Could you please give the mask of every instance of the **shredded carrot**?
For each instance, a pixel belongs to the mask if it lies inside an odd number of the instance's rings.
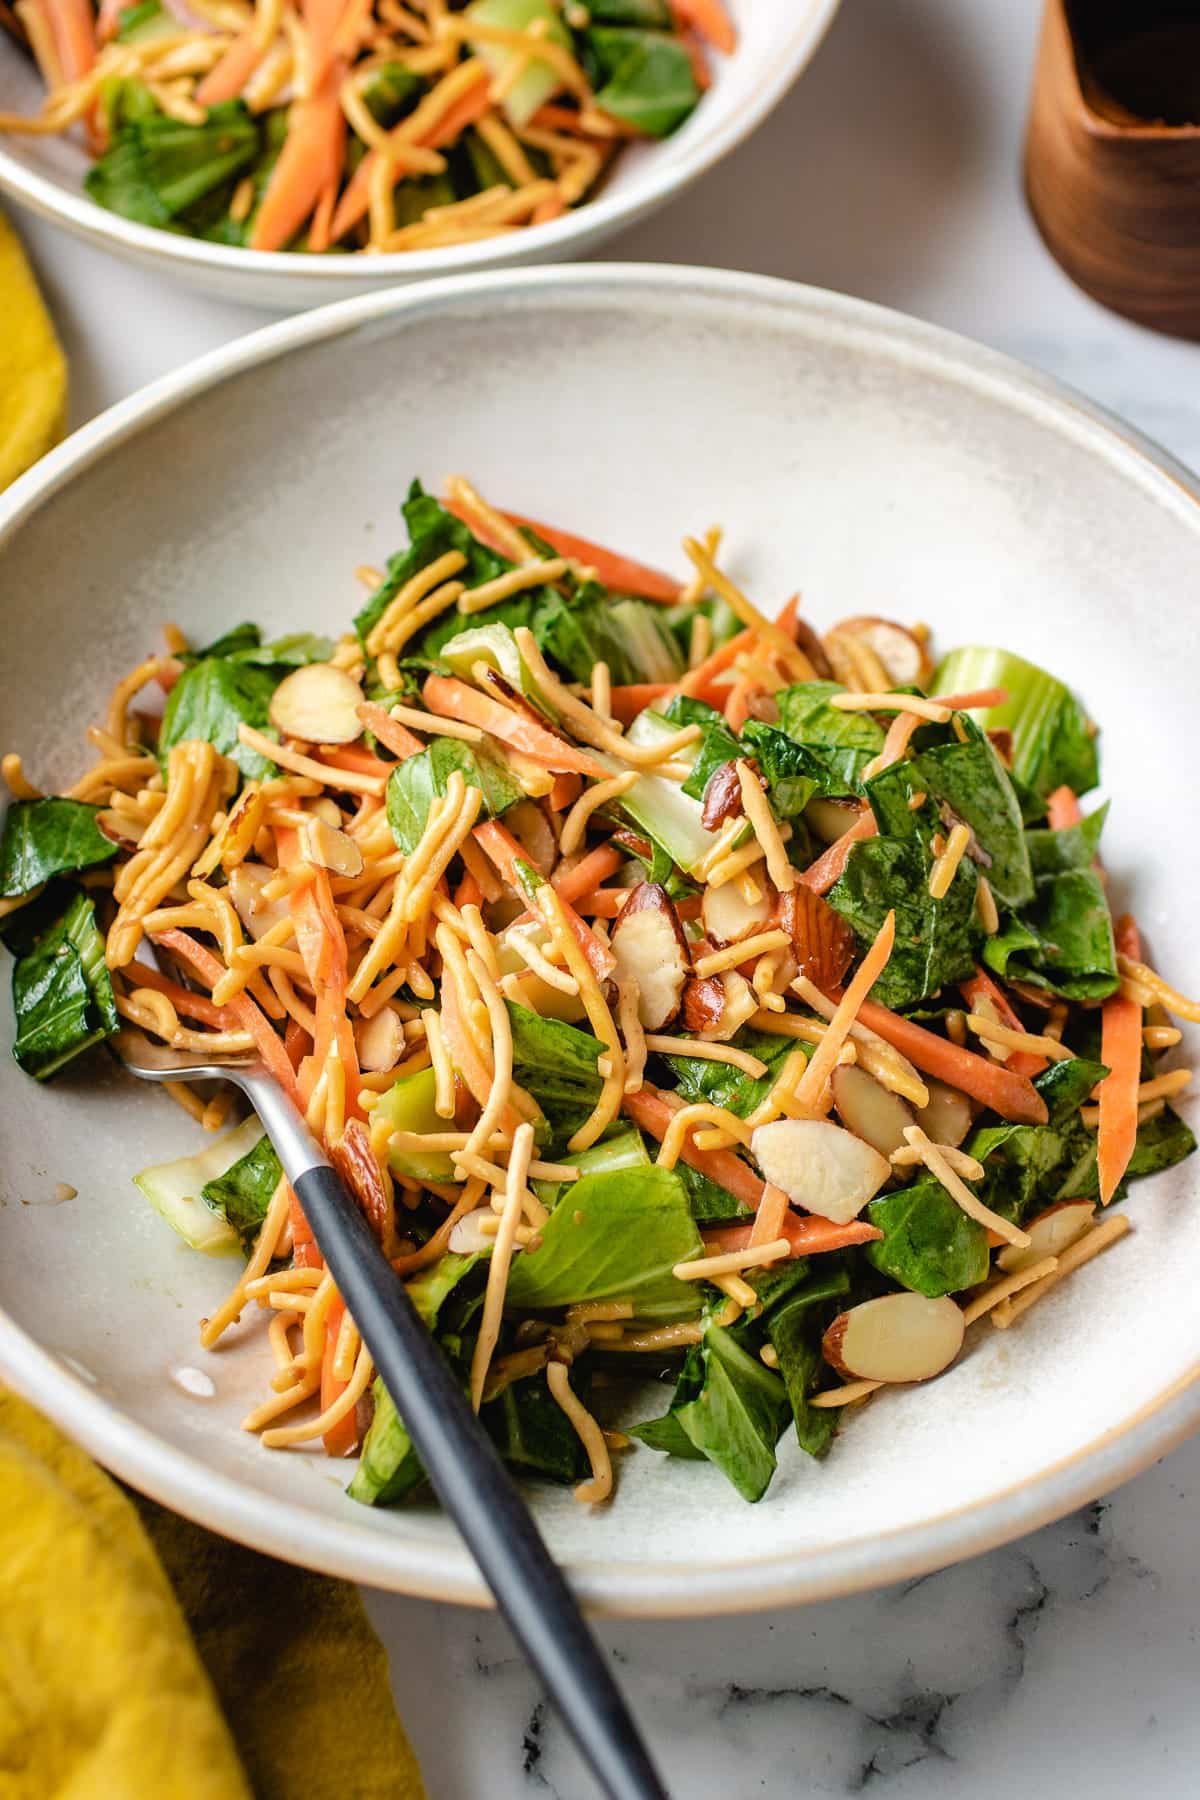
[[[999,1023],[1013,1030],[1025,1031],[1026,1027],[1012,1006],[1003,990],[986,970],[977,965],[975,976],[959,984],[960,990],[971,1011],[981,1011],[981,1002],[990,1002],[995,1011]],[[1031,1077],[1041,1073],[1047,1067],[1047,1058],[1028,1051],[1015,1050],[1007,1057],[1005,1066],[1014,1073]]]
[[[422,691],[426,706],[433,713],[479,727],[554,773],[576,772],[607,780],[611,772],[591,756],[567,743],[527,714],[516,712],[457,678],[431,674],[427,678]]]
[[[737,45],[737,32],[729,16],[720,0],[670,0],[671,11],[677,25],[690,26],[718,50],[727,55],[733,53]]]
[[[833,887],[843,872],[854,844],[876,835],[878,827],[873,813],[868,807],[847,831],[824,851],[822,855],[799,876],[799,881],[816,893],[823,895]]]
[[[1048,826],[1052,830],[1062,830],[1078,825],[1083,816],[1077,797],[1069,786],[1063,785],[1052,792],[1047,799]]]
[[[288,133],[257,212],[248,247],[261,251],[281,250],[309,218],[329,184],[339,180],[346,146],[346,124],[339,93],[344,71],[340,64],[329,67],[323,84],[308,99],[295,102],[290,113]]]
[[[591,894],[609,876],[622,866],[625,857],[613,844],[603,844],[589,852],[567,872],[552,876],[552,884],[561,899],[568,904],[574,904]]]
[[[420,739],[401,722],[392,718],[385,708],[373,702],[364,702],[358,709],[358,714],[366,729],[398,757],[403,761],[425,749]]]
[[[237,1030],[240,1022],[228,1008],[215,1005],[209,998],[185,988],[171,980],[151,965],[137,962],[130,966],[130,976],[136,980],[137,986],[150,988],[165,995],[171,1002],[178,1014],[221,1031]]]
[[[1112,1200],[1136,1147],[1142,1048],[1142,1007],[1119,992],[1105,1000],[1102,1008],[1101,1059],[1110,1071],[1098,1087],[1099,1119],[1097,1146],[1100,1202],[1106,1207]],[[1140,961],[1141,949],[1138,928],[1133,918],[1127,914],[1116,922],[1115,937],[1118,953]]]
[[[956,1087],[1013,1122],[1044,1125],[1049,1115],[1044,1101],[1027,1078],[985,1056],[970,1052],[869,1000],[862,1003],[857,1016],[860,1023],[890,1043],[921,1071]]]
[[[266,1017],[250,996],[243,992],[234,996],[227,1004],[227,1009],[237,1020],[239,1027],[251,1033],[264,1062],[295,1104],[300,1106],[300,1095],[295,1076],[281,1040]],[[225,967],[212,952],[182,930],[172,928],[157,935],[156,942],[181,956],[211,989],[226,972]]]
[[[673,691],[692,697],[702,697],[714,677],[729,669],[740,654],[751,652],[755,639],[755,633],[749,628],[744,628],[716,649],[693,669],[689,670],[674,686]]]
[[[697,1150],[689,1133],[680,1152],[682,1160],[708,1176],[726,1191],[756,1210],[762,1200],[765,1184],[748,1163],[727,1150]],[[642,1129],[660,1142],[663,1138],[677,1108],[670,1103],[659,1090],[644,1083],[639,1091],[623,1095],[623,1110]]]
[[[629,725],[638,714],[664,697],[673,694],[676,690],[675,684],[665,683],[641,683],[614,686],[611,690],[610,701],[613,717],[624,725]]]
[[[599,580],[609,589],[670,605],[680,599],[680,584],[661,571],[599,545],[588,539],[512,512],[503,514],[518,529],[531,531],[551,546],[559,555],[594,569]]]
[[[582,792],[582,779],[577,773],[568,772],[556,776],[548,797],[551,808],[557,811],[563,811],[570,807]]]
[[[420,139],[416,147],[431,149],[453,142],[467,126],[476,122],[491,107],[490,78],[481,64],[478,79],[455,104],[449,107],[432,130]],[[332,240],[338,241],[367,214],[373,173],[379,162],[380,152],[372,148],[362,159],[342,194],[334,215],[331,230]],[[403,130],[403,123],[396,130]]]
[[[863,1220],[853,1220],[842,1225],[818,1215],[801,1215],[791,1212],[786,1217],[778,1235],[788,1239],[789,1255],[794,1258],[829,1252],[878,1240],[884,1235],[880,1229]],[[750,1247],[753,1225],[719,1228],[704,1235],[705,1246],[715,1252],[739,1251]]]
[[[260,44],[256,28],[252,26],[233,39],[221,58],[197,85],[194,96],[198,104],[207,108],[238,98],[266,53],[264,46]]]

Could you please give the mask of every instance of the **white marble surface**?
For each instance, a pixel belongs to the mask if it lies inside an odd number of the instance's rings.
[[[1105,1502],[1015,1545],[907,1588],[750,1619],[599,1627],[677,1796],[740,1800],[877,1791],[899,1800],[1057,1795],[1064,1785],[1095,1800],[1140,1793],[1178,1800],[1200,1788],[1198,1679],[1200,1444],[1191,1444]],[[1200,464],[1200,348],[1159,339],[1102,312],[1073,288],[1044,253],[1020,199],[1019,154],[1039,0],[849,0],[809,75],[756,139],[665,214],[614,242],[610,257],[722,263],[844,289],[961,330],[1051,370],[1156,436],[1185,460]],[[594,1790],[495,1618],[373,1595],[372,1612],[391,1650],[397,1692],[435,1800],[512,1800],[527,1794],[585,1800]],[[153,376],[264,321],[262,315],[207,301],[119,266],[39,225],[26,233],[65,332],[74,370],[73,417],[77,423]]]

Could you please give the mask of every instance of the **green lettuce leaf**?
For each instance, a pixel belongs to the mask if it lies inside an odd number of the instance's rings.
[[[821,753],[795,741],[783,732],[759,720],[750,719],[742,729],[742,744],[749,749],[761,774],[767,783],[770,806],[777,819],[788,820],[796,818],[814,796],[827,794],[838,785]]]
[[[596,1065],[605,1048],[598,1038],[562,1021],[545,1018],[513,1001],[505,1001],[512,1029],[514,1078],[538,1102],[556,1139],[567,1137],[583,1123],[594,1108],[604,1084]]]
[[[78,892],[61,915],[15,963],[12,976],[13,1004],[17,1030],[12,1052],[19,1065],[36,1079],[45,1079],[91,1045],[116,1032],[120,1023],[92,900]]]
[[[282,1174],[279,1158],[265,1133],[252,1148],[223,1173],[202,1185],[201,1198],[208,1207],[235,1230],[247,1255],[252,1249]]]
[[[987,1278],[990,1258],[986,1230],[962,1211],[933,1175],[924,1175],[911,1185],[872,1201],[867,1210],[868,1221],[882,1230],[885,1236],[866,1245],[867,1258],[873,1266],[903,1287],[932,1298],[959,1292]]]
[[[422,838],[434,798],[445,794],[452,774],[460,770],[467,786],[479,788],[487,816],[500,817],[525,796],[502,759],[483,744],[474,746],[450,737],[436,737],[427,750],[405,759],[393,768],[387,782],[387,818],[396,846],[410,855]]]
[[[589,1472],[588,1460],[576,1431],[549,1391],[544,1375],[510,1384],[497,1398],[482,1408],[480,1416],[506,1464],[519,1476],[540,1478],[563,1484],[573,1484]],[[571,1372],[571,1386],[587,1404],[587,1368],[576,1363]]]
[[[1109,809],[1109,803],[1105,802],[1078,825],[1055,831],[1044,829],[1031,829],[1026,832],[1026,842],[1034,876],[1039,879],[1072,869],[1089,869],[1096,857],[1103,828]]]
[[[637,1317],[667,1320],[696,1316],[702,1306],[696,1283],[679,1281],[672,1272],[675,1265],[702,1254],[702,1243],[690,1215],[683,1185],[675,1173],[652,1165],[649,1169],[588,1174],[570,1188],[541,1229],[541,1246],[523,1252],[514,1262],[507,1289],[507,1304],[515,1309],[537,1311],[601,1299],[630,1299]]]
[[[744,1027],[732,1040],[734,1047],[756,1057],[767,1065],[767,1073],[761,1077],[752,1077],[730,1064],[709,1059],[673,1055],[665,1058],[676,1078],[678,1094],[688,1103],[707,1102],[727,1109],[742,1118],[748,1117],[762,1101],[778,1076],[783,1063],[796,1045],[794,1040]]]
[[[381,1377],[373,1383],[374,1414],[363,1445],[359,1464],[346,1490],[352,1499],[368,1505],[397,1505],[423,1483],[425,1475],[415,1449]],[[405,1285],[410,1299],[429,1331],[435,1332],[443,1307],[485,1258],[448,1253]]]
[[[1011,981],[1025,981],[1073,1000],[1092,1001],[1103,999],[1116,990],[1119,981],[1111,917],[1102,883],[1093,869],[1068,869],[1038,881],[1035,899],[1020,915],[1004,918],[1000,931],[984,940],[983,959],[993,971]]]
[[[233,760],[248,778],[266,778],[276,765],[239,741],[238,728],[242,722],[273,738],[277,736],[268,719],[269,704],[280,677],[274,672],[225,657],[205,657],[184,670],[169,694],[164,711],[159,740],[159,752],[163,760],[174,745],[191,740],[206,741]]]
[[[13,897],[25,894],[59,874],[70,873],[108,862],[117,853],[117,845],[100,831],[95,820],[100,808],[67,798],[51,797],[28,801],[15,800],[9,806],[0,843],[0,896]]]
[[[946,741],[922,749],[914,759],[917,782],[953,816],[942,820],[945,825],[960,820],[971,829],[975,842],[971,854],[979,854],[996,901],[1017,909],[1033,897],[1034,885],[1019,799],[993,745],[970,715],[959,714],[956,721],[967,735],[965,743],[947,729]]]
[[[783,1380],[768,1368],[728,1330],[708,1321],[698,1350],[699,1388],[693,1397],[676,1398],[670,1412],[691,1443],[719,1468],[746,1501],[755,1502],[766,1492],[776,1468],[776,1446],[790,1416],[789,1395]]]
[[[827,895],[828,903],[848,921],[864,947],[876,937],[889,911],[896,911],[896,942],[886,968],[872,989],[872,998],[891,1009],[904,1009],[936,995],[943,987],[970,977],[975,965],[975,947],[980,934],[975,915],[976,867],[967,857],[960,862],[948,894],[939,901],[929,895],[930,858],[921,840],[880,836],[860,842],[853,846],[842,876]]]
[[[597,72],[596,106],[636,127],[639,132],[653,138],[663,138],[675,130],[697,105],[700,95],[690,57],[681,41],[670,33],[626,27],[593,26],[584,35],[588,52]]]
[[[835,1265],[811,1274],[766,1314],[766,1333],[778,1356],[778,1367],[787,1391],[798,1441],[807,1454],[821,1458],[827,1451],[837,1430],[837,1410],[811,1407],[809,1397],[824,1384],[826,1368],[821,1349],[822,1334],[850,1289],[850,1276],[838,1259],[821,1258]]]
[[[184,124],[158,113],[128,120],[119,127],[112,146],[90,167],[83,184],[90,197],[105,208],[140,223],[164,229],[181,229],[180,216],[219,190],[224,190],[257,159],[260,149],[259,127],[240,100],[210,107],[204,124]]]
[[[842,797],[859,793],[862,768],[883,749],[884,731],[868,713],[842,712],[829,705],[830,695],[845,691],[837,682],[817,681],[795,685],[777,694],[780,728],[792,739],[818,753],[807,772],[815,778],[819,769],[823,775],[818,792],[825,797]]]

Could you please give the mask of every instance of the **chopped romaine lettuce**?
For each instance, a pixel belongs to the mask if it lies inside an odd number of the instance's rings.
[[[472,745],[451,737],[436,737],[428,749],[397,764],[389,776],[387,787],[387,818],[397,846],[407,854],[412,854],[423,835],[434,798],[445,794],[452,773],[460,771],[468,787],[478,787],[483,797],[483,810],[488,816],[499,817],[525,796],[503,760],[484,744]]]
[[[224,657],[205,657],[184,670],[168,696],[159,737],[159,753],[163,759],[175,744],[195,739],[210,742],[217,750],[231,758],[248,778],[264,778],[273,771],[275,765],[239,740],[238,727],[242,722],[272,737],[277,735],[269,723],[268,706],[280,676],[270,670]]]

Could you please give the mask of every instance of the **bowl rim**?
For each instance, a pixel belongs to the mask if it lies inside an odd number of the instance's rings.
[[[1058,381],[962,336],[862,300],[765,276],[677,265],[598,263],[475,273],[358,297],[266,326],[164,376],[83,426],[0,496],[0,550],[38,508],[111,450],[194,397],[278,357],[389,321],[419,318],[459,301],[527,304],[696,297],[801,316],[1027,413],[1106,460],[1200,530],[1200,480],[1148,438]],[[1054,1520],[1128,1480],[1200,1428],[1200,1357],[1190,1369],[1130,1416],[1034,1476],[931,1519],[847,1541],[833,1549],[783,1551],[694,1568],[684,1563],[577,1559],[567,1564],[574,1586],[590,1612],[671,1618],[732,1613],[830,1598],[917,1576],[993,1548]],[[124,1415],[0,1310],[0,1376],[54,1419],[114,1473],[191,1519],[277,1557],[373,1586],[468,1605],[488,1605],[490,1597],[463,1546],[411,1542],[350,1519],[332,1520],[224,1475]]]
[[[100,248],[110,241],[121,255],[158,262],[211,283],[219,275],[234,283],[302,277],[327,289],[330,300],[349,279],[370,284],[371,289],[483,267],[506,268],[535,258],[567,258],[597,236],[631,223],[683,190],[743,142],[763,122],[808,65],[830,27],[842,0],[806,0],[803,15],[781,40],[751,100],[698,140],[694,149],[649,167],[627,192],[605,192],[554,220],[486,243],[348,259],[340,256],[301,257],[289,252],[263,252],[212,243],[141,224],[105,210],[83,192],[74,193],[9,153],[0,137],[0,192]]]

